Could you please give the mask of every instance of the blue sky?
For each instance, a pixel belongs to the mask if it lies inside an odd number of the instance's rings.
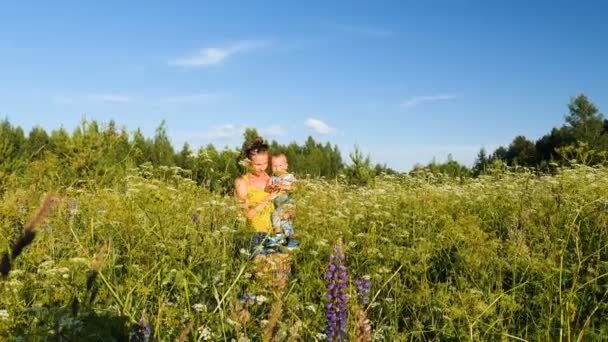
[[[569,98],[583,92],[606,114],[608,110],[608,27],[605,23],[608,1],[530,1],[404,0],[400,1],[301,1],[135,2],[15,2],[3,5],[0,14],[0,116],[28,131],[32,126],[73,129],[84,117],[104,122],[113,119],[131,131],[139,127],[150,137],[163,118],[177,150],[187,141],[195,147],[208,144],[236,147],[240,145],[243,127],[255,127],[268,139],[303,142],[307,136],[338,144],[346,157],[356,143],[376,161],[399,170],[409,170],[416,162],[425,163],[435,157],[442,162],[450,152],[460,162],[470,164],[481,146],[490,150],[509,143],[519,133],[535,140],[565,120]]]

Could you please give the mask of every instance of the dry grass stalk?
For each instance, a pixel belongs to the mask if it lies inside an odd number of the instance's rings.
[[[191,320],[184,330],[181,333],[177,340],[179,342],[185,342],[190,332],[193,327],[194,323],[195,322]]]
[[[283,303],[279,299],[273,303],[269,316],[268,323],[264,329],[263,340],[264,342],[268,342],[273,341],[276,333],[278,323],[280,319],[282,312],[282,307]]]
[[[355,308],[355,313],[356,317],[355,322],[356,333],[357,335],[355,339],[356,342],[372,342],[372,334],[370,321],[367,317],[365,310],[358,305]]]
[[[53,193],[49,193],[41,206],[37,211],[32,219],[28,222],[24,228],[24,235],[17,240],[12,246],[10,256],[8,252],[3,255],[0,261],[0,274],[5,277],[8,275],[12,266],[12,262],[19,256],[26,247],[32,243],[36,235],[36,229],[42,222],[58,201],[59,197]]]

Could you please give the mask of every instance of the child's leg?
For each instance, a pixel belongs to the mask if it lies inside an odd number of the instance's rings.
[[[277,208],[273,211],[272,216],[272,223],[274,228],[274,232],[277,233],[281,233],[281,218],[283,214],[283,212],[282,208]]]
[[[298,248],[298,247],[300,243],[296,240],[293,238],[294,232],[292,221],[289,219],[283,221],[282,227],[284,231],[287,238],[286,239],[287,244],[286,245],[287,249],[292,250]]]
[[[291,219],[285,219],[281,221],[281,226],[282,230],[287,237],[291,237],[294,233],[294,231]]]

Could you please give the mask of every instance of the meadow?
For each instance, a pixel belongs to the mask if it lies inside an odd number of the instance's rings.
[[[247,250],[250,235],[233,195],[209,191],[190,180],[187,173],[177,167],[142,167],[130,170],[126,179],[112,186],[98,185],[92,180],[56,189],[40,182],[7,184],[0,200],[0,252],[9,254],[51,189],[57,193],[55,206],[35,223],[36,238],[12,261],[9,275],[0,279],[0,339],[17,341],[56,340],[117,340],[262,341],[273,303],[281,302],[282,310],[274,333],[276,341],[325,341],[326,272],[333,246],[339,238],[343,242],[348,278],[349,307],[348,340],[357,340],[355,325],[356,278],[367,277],[371,282],[369,301],[364,308],[376,341],[451,341],[470,340],[535,341],[539,340],[594,341],[608,337],[608,222],[608,168],[582,166],[559,168],[551,175],[540,175],[525,169],[496,168],[477,178],[456,179],[430,173],[378,177],[368,186],[353,186],[342,180],[302,179],[295,197],[298,207],[295,225],[302,247],[292,253],[294,269],[283,293],[264,292],[256,280],[250,255]],[[245,293],[257,294],[251,303],[241,301]]]

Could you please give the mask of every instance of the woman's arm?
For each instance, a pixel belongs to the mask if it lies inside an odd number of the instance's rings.
[[[261,201],[258,205],[252,208],[251,207],[247,199],[247,186],[245,182],[242,178],[238,178],[235,182],[236,193],[240,203],[241,203],[246,217],[249,219],[253,218],[259,211],[263,210],[266,206],[270,204],[273,199],[277,197],[279,191],[274,191],[268,194],[265,199]]]

